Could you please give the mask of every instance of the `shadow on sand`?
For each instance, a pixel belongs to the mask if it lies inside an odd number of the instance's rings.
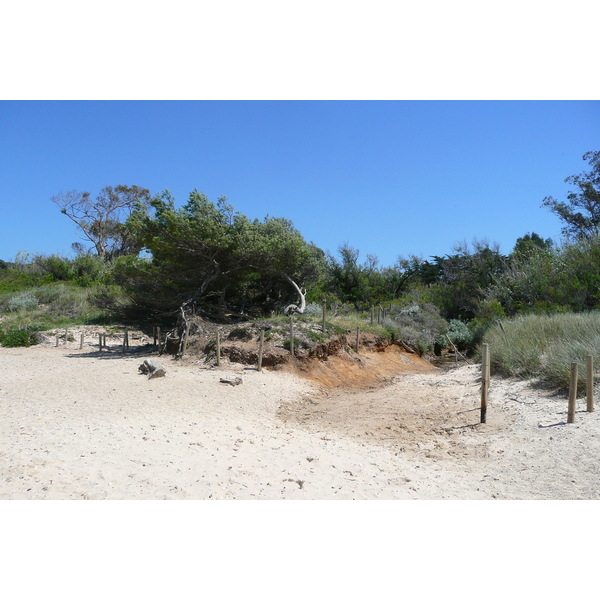
[[[158,356],[158,353],[156,349],[153,345],[146,345],[142,346],[134,346],[123,352],[122,346],[117,346],[105,348],[101,351],[98,350],[87,352],[72,353],[65,355],[69,358],[87,358],[105,360],[111,360],[135,357],[144,358],[152,356]]]

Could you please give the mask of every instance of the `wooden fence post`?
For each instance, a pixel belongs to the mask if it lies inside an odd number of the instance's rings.
[[[221,347],[220,349],[221,343],[220,337],[220,333],[217,329],[216,336],[216,366],[219,367],[220,365],[220,361]]]
[[[587,403],[587,412],[594,412],[594,405],[593,396],[594,388],[593,365],[593,356],[588,354],[586,361],[586,373],[587,387],[586,391]]]
[[[578,366],[576,362],[571,362],[571,371],[569,391],[568,412],[567,423],[573,423],[575,419],[575,411],[577,390],[578,370]]]
[[[189,337],[190,322],[187,322],[185,331],[183,348],[182,353],[182,355],[186,353]]]
[[[59,345],[59,335],[57,331],[56,336],[56,347],[60,346]]]
[[[356,336],[356,349],[357,353],[359,351],[360,343],[360,329],[361,328],[357,327]]]
[[[264,341],[264,330],[262,329],[260,330],[259,343],[258,365],[258,371],[262,370],[263,351]]]
[[[80,338],[80,349],[84,348],[83,347],[84,341],[84,333],[81,333]]]
[[[292,357],[294,357],[294,331],[293,314],[290,314],[290,352]]]
[[[489,344],[482,344],[482,374],[481,397],[481,412],[480,423],[486,423],[487,413],[487,404],[490,381],[490,367]]]

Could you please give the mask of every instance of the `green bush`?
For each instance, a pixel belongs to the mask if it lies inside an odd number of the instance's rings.
[[[31,310],[37,308],[39,302],[35,295],[31,291],[27,291],[16,295],[9,299],[7,305],[7,309],[12,312],[16,312],[20,311]]]
[[[26,330],[19,330],[13,329],[5,333],[0,332],[0,344],[5,347],[28,347],[37,343],[37,339],[34,332]]]
[[[472,348],[474,341],[474,333],[467,323],[464,322],[457,319],[451,319],[448,323],[448,327],[446,334],[459,351],[466,351]],[[446,336],[441,336],[440,341],[442,346],[447,346],[447,340]]]

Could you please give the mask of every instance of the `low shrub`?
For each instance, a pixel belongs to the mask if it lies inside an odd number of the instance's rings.
[[[20,330],[12,329],[5,333],[0,332],[0,344],[5,347],[28,347],[37,343],[37,339],[35,333],[28,330]]]
[[[448,323],[446,334],[452,342],[460,351],[464,351],[470,348],[473,342],[474,336],[473,332],[467,323],[464,322],[457,319],[451,319]],[[447,346],[447,340],[445,336],[440,337],[440,342],[443,346]]]
[[[29,291],[27,291],[18,294],[9,299],[7,303],[7,307],[8,311],[15,312],[21,311],[30,310],[37,308],[39,301],[33,293]]]

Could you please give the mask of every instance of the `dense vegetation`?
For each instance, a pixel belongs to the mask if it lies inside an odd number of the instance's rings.
[[[559,314],[582,330],[598,331],[600,303],[600,151],[583,155],[592,170],[565,180],[575,186],[565,202],[546,197],[542,203],[563,221],[565,238],[557,245],[533,232],[523,233],[509,254],[502,254],[496,245],[480,240],[459,244],[444,256],[398,258],[394,266],[382,266],[372,254],[361,262],[359,250],[345,243],[334,257],[306,240],[287,218],[251,219],[235,210],[224,197],[214,203],[195,189],[184,206],[178,209],[168,190],[152,197],[149,191],[135,186],[106,187],[94,200],[88,193],[73,192],[54,199],[63,213],[78,224],[82,238],[92,245],[75,244],[76,258],[18,255],[13,262],[0,261],[0,342],[5,345],[32,340],[13,331],[33,331],[70,322],[175,321],[193,313],[220,322],[264,317],[283,312],[284,307],[299,300],[294,283],[307,290],[308,315],[325,300],[339,315],[360,315],[361,322],[367,321],[372,307],[386,306],[386,315],[377,327],[407,341],[424,353],[447,344],[448,337],[463,351],[474,351],[486,334],[502,354],[494,365],[499,372],[528,375],[541,372],[540,354],[545,351],[545,368],[555,363],[552,344],[531,331],[561,331],[557,347],[565,349],[560,356],[574,356],[564,340],[571,335],[591,352],[599,348],[577,331],[570,335],[562,325],[546,325]],[[588,313],[586,326],[568,320],[569,313]],[[498,334],[497,321],[503,322],[505,334]],[[545,379],[557,382],[551,374]]]

